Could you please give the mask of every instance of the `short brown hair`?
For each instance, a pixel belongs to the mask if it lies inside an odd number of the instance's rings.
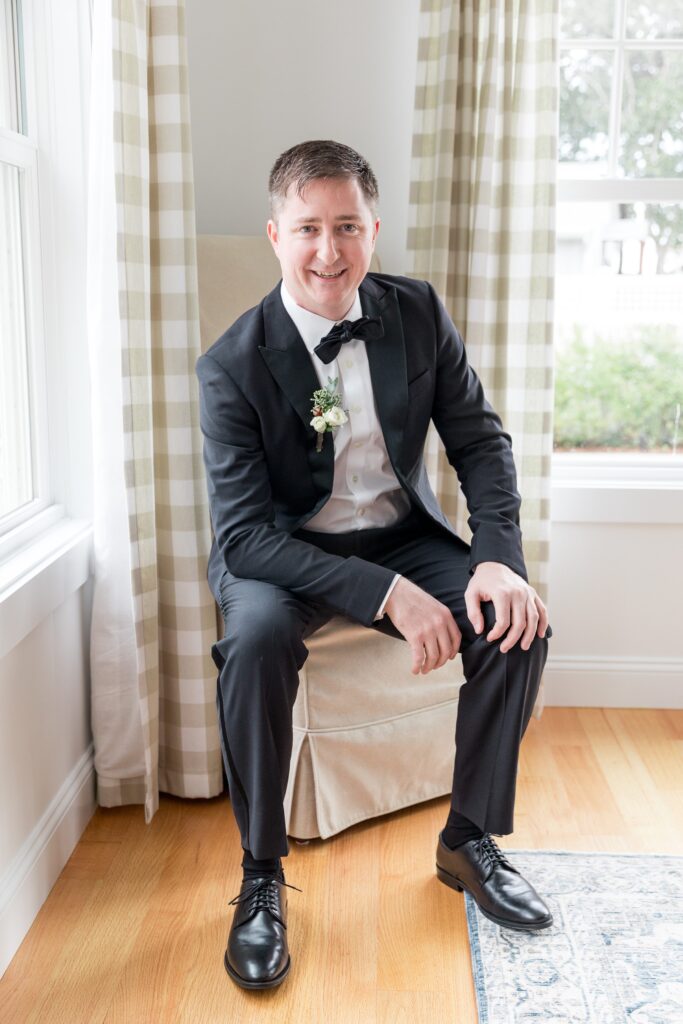
[[[357,151],[346,145],[330,140],[310,140],[298,144],[283,152],[277,159],[270,172],[268,188],[271,216],[275,220],[279,205],[285,200],[289,186],[294,184],[296,193],[301,196],[306,185],[313,180],[324,178],[356,178],[374,216],[379,196],[377,180],[369,164]]]

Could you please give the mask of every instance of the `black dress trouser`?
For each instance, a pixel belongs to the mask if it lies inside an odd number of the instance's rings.
[[[460,651],[465,682],[460,689],[455,732],[455,756],[451,806],[484,830],[500,836],[512,832],[519,749],[538,691],[552,631],[549,625],[544,639],[536,636],[527,652],[518,642],[505,654],[499,648],[503,638],[490,642],[485,639],[495,620],[493,602],[481,602],[486,628],[477,636],[467,615],[463,594],[469,582],[469,544],[438,527],[426,514],[415,508],[397,525],[334,533],[298,529],[293,535],[335,555],[361,557],[401,573],[450,608],[462,635]],[[336,613],[275,584],[227,576],[221,583],[221,606],[225,627],[224,636],[210,651],[219,671],[216,699],[222,754],[233,811],[240,831],[242,847],[258,859],[286,856],[289,851],[283,803],[288,781],[293,740],[292,713],[298,689],[299,673],[309,653],[303,642]],[[407,642],[387,615],[369,627]],[[406,666],[409,671],[411,652],[406,649]]]

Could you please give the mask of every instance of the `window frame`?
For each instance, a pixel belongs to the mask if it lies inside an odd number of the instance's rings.
[[[36,39],[26,13],[33,8],[32,0],[23,0],[22,4],[14,4],[15,16],[25,18],[21,31],[24,53],[23,78],[25,85],[25,109],[21,104],[21,89],[18,96],[18,120],[23,132],[0,127],[0,161],[19,170],[22,273],[29,415],[31,443],[31,475],[34,498],[4,517],[0,523],[0,562],[15,545],[12,538],[16,530],[52,504],[52,483],[49,468],[51,462],[46,360],[45,311],[43,301],[42,232],[39,145],[37,135],[39,120],[36,81],[30,70],[36,66]]]
[[[616,0],[614,37],[607,39],[592,37],[563,38],[559,39],[559,52],[575,49],[609,50],[614,53],[613,77],[615,85],[612,89],[608,132],[609,136],[609,149],[606,174],[589,175],[590,164],[557,160],[557,202],[564,202],[683,202],[683,178],[630,178],[619,176],[617,170],[625,55],[628,50],[654,49],[683,51],[683,36],[676,39],[632,39],[625,36],[627,0]],[[566,486],[573,481],[579,486],[584,486],[598,471],[606,482],[639,480],[653,488],[674,486],[683,488],[683,442],[680,453],[665,456],[645,453],[592,453],[552,451],[552,480]],[[586,169],[585,177],[571,177],[571,170],[578,166]]]
[[[87,264],[86,227],[87,203],[88,110],[92,17],[91,0],[79,0],[64,7],[59,0],[20,0],[24,57],[24,134],[0,128],[0,151],[27,167],[25,188],[21,191],[28,226],[22,237],[30,396],[32,421],[32,459],[36,462],[35,499],[4,518],[0,535],[0,658],[13,648],[47,615],[87,582],[94,568],[92,505],[92,461],[89,392],[89,360],[85,295]]]

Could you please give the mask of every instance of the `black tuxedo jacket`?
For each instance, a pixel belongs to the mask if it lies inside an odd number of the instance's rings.
[[[316,452],[316,432],[310,425],[313,392],[320,387],[308,350],[282,302],[279,283],[259,304],[242,315],[196,362],[200,394],[200,418],[213,536],[208,566],[208,584],[220,606],[222,581],[231,576],[269,581],[370,626],[395,572],[360,558],[331,555],[291,534],[319,511],[331,495],[334,471],[334,434],[325,432],[321,452]],[[431,489],[422,455],[431,418],[466,497],[471,531],[470,572],[481,561],[502,561],[527,581],[519,524],[520,501],[509,434],[485,397],[479,379],[467,362],[464,341],[429,282],[369,272],[359,286],[363,315],[381,315],[385,336],[366,342],[374,398],[387,449],[396,477],[413,502],[443,530],[456,534]]]

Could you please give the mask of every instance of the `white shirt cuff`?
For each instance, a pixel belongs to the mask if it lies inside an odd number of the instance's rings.
[[[397,573],[391,583],[373,621],[380,619],[384,616],[384,608],[389,597],[396,584],[402,575]]]

